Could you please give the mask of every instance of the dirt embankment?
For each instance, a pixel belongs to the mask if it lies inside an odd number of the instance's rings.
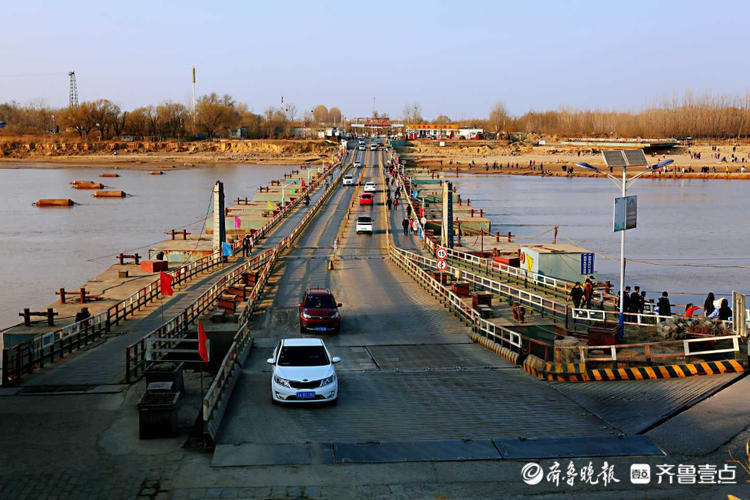
[[[519,142],[512,144],[507,141],[446,141],[444,146],[434,140],[410,141],[407,146],[399,149],[402,157],[421,167],[462,172],[498,174],[569,176],[571,167],[575,176],[597,176],[592,171],[576,166],[576,162],[586,162],[606,171],[601,152],[590,148],[564,146],[547,139],[545,146]],[[725,141],[713,143],[704,142],[672,148],[668,150],[647,154],[648,161],[653,164],[669,159],[675,160],[665,171],[651,176],[658,178],[723,178],[750,179],[750,144],[744,142]],[[709,173],[700,172],[703,167],[708,167]]]
[[[88,163],[121,163],[178,164],[182,166],[190,166],[196,163],[213,163],[246,161],[275,163],[313,161],[336,151],[336,146],[323,140],[261,140],[158,141],[87,141],[72,137],[0,137],[0,161],[11,162],[38,162],[63,163],[84,165]]]

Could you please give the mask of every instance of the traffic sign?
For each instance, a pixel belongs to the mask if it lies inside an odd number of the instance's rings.
[[[444,259],[438,259],[437,262],[436,266],[438,270],[443,271],[445,271],[447,268],[447,261]]]
[[[442,260],[446,259],[447,255],[447,251],[446,249],[441,247],[436,250],[436,254],[437,258]]]

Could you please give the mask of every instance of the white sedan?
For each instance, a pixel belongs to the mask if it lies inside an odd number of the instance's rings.
[[[363,191],[366,192],[375,192],[377,191],[377,187],[376,183],[372,182],[366,182],[364,186]]]
[[[354,185],[355,183],[353,175],[349,174],[347,174],[343,177],[342,184],[345,185]]]
[[[362,165],[363,164],[359,161],[355,161],[353,164],[353,167],[356,168],[360,168]]]
[[[281,340],[275,349],[273,357],[266,360],[273,366],[271,381],[271,397],[274,402],[304,403],[319,402],[336,402],[338,395],[338,381],[333,364],[340,362],[340,358],[331,356],[322,340],[315,338],[289,338]]]
[[[371,217],[367,216],[358,216],[356,223],[356,233],[365,233],[373,234],[373,221]]]

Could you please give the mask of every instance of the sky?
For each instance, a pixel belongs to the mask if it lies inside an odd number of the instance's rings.
[[[280,104],[282,96],[302,113],[317,105],[338,106],[346,117],[369,116],[373,109],[399,117],[407,103],[418,103],[427,119],[444,113],[453,119],[487,116],[494,104],[501,101],[513,115],[565,107],[576,109],[637,110],[683,94],[744,96],[750,88],[750,67],[747,63],[746,23],[750,16],[750,2],[639,0],[624,2],[578,1],[384,1],[372,2],[284,1],[266,2],[242,1],[45,1],[4,2],[0,27],[0,101],[39,102],[54,106],[68,105],[68,71],[76,71],[80,101],[108,98],[126,110],[170,100],[188,104],[192,98],[191,67],[197,68],[197,93],[229,94],[257,113]]]

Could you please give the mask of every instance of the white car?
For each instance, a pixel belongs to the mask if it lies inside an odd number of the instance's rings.
[[[378,144],[376,143],[372,143],[370,146],[370,150],[372,151],[376,151],[378,148]]]
[[[376,183],[372,182],[366,182],[363,189],[364,192],[376,192],[377,188]]]
[[[364,144],[360,144],[358,147],[358,150],[361,151],[365,151],[365,149],[366,149]]]
[[[343,177],[342,184],[345,185],[354,185],[355,183],[354,178],[352,174],[347,174]]]
[[[358,216],[356,223],[356,234],[362,233],[366,233],[373,234],[373,221],[371,217],[367,216]]]
[[[333,364],[340,362],[340,358],[331,356],[322,340],[315,338],[287,338],[280,341],[274,351],[273,357],[266,360],[273,366],[271,381],[271,397],[274,402],[304,403],[323,402],[336,402],[338,395],[338,381]]]
[[[362,165],[360,161],[354,161],[353,163],[353,167],[358,168],[360,168]]]

